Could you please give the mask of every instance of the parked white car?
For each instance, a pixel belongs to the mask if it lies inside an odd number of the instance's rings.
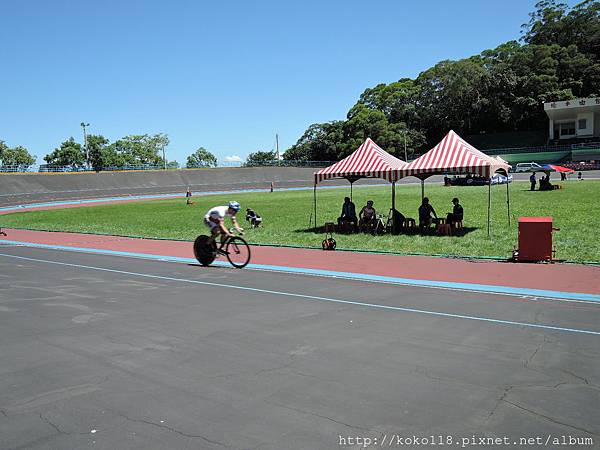
[[[533,169],[541,169],[542,167],[538,164],[534,162],[529,162],[531,163],[519,163],[515,165],[514,170],[515,173],[524,172],[528,172],[532,170]]]

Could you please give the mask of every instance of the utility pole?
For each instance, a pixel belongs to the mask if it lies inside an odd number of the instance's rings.
[[[167,168],[167,164],[165,156],[165,148],[166,147],[162,146],[163,160],[163,162],[164,170],[168,169]]]
[[[90,167],[89,156],[89,152],[87,142],[87,138],[86,127],[89,127],[90,125],[89,123],[81,122],[80,126],[83,128],[84,144],[85,151],[86,155],[86,165],[88,170]]]
[[[278,134],[276,134],[276,158],[278,162],[280,159],[279,145],[278,138]]]
[[[405,162],[408,162],[407,153],[407,149],[406,130],[404,130],[404,148],[405,158]]]

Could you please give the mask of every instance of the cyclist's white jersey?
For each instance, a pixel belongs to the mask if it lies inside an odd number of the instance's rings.
[[[228,212],[229,208],[228,206],[218,206],[209,210],[207,213],[204,217],[206,220],[213,219],[223,219],[227,216],[232,217],[233,215]]]

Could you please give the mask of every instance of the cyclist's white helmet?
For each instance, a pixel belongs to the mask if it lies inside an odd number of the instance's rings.
[[[228,205],[228,207],[235,211],[235,212],[239,212],[241,207],[239,203],[235,201],[230,201]]]

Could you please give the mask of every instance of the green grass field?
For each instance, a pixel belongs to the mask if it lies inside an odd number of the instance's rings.
[[[486,227],[487,209],[487,187],[445,187],[438,185],[426,185],[426,194],[440,217],[444,217],[451,209],[451,197],[459,197],[465,209],[465,235],[449,237],[410,235],[392,235],[375,236],[360,234],[335,236],[339,249],[350,249],[417,254],[496,257],[508,258],[517,242],[517,217],[522,216],[553,216],[555,227],[562,229],[554,235],[557,258],[575,262],[600,262],[600,245],[598,229],[600,224],[600,181],[581,182],[572,181],[564,183],[564,189],[550,192],[528,192],[528,183],[516,182],[511,185],[511,226],[507,225],[506,186],[492,186],[492,237],[488,240]],[[200,233],[205,233],[202,217],[209,208],[235,198],[244,208],[251,207],[264,217],[264,227],[254,230],[247,229],[246,236],[250,243],[318,247],[325,235],[309,230],[309,220],[312,210],[312,190],[268,193],[250,193],[196,197],[192,206],[185,205],[185,199],[165,200],[17,213],[1,216],[0,223],[2,227],[60,231],[85,232],[117,235],[192,240]],[[343,197],[349,194],[349,188],[323,189],[318,191],[318,220],[321,225],[327,221],[335,222],[340,212]],[[388,213],[390,206],[390,187],[359,187],[354,188],[354,200],[358,212],[368,199],[373,199],[378,212]],[[406,185],[397,187],[397,207],[405,216],[416,218],[420,197],[420,185]]]

